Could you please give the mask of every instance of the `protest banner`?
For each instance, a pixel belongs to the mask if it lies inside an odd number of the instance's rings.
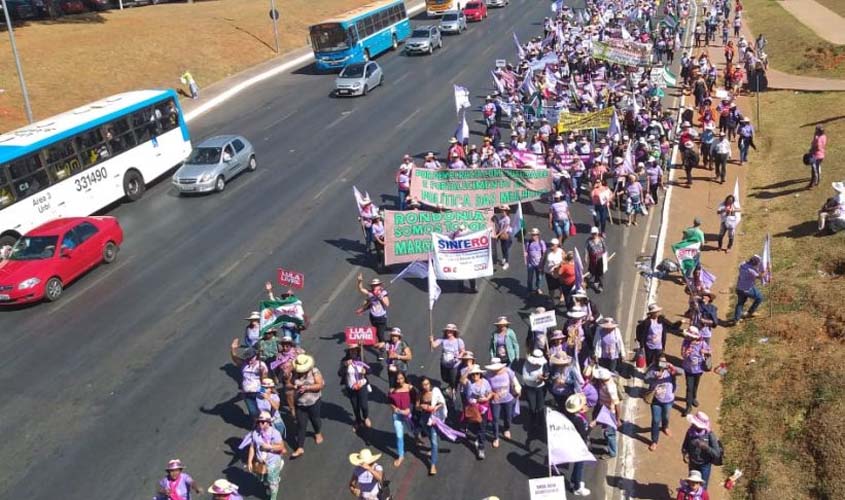
[[[493,212],[489,209],[483,210],[452,210],[444,212],[410,211],[392,211],[388,210],[384,212],[385,234],[385,265],[427,260],[432,250],[431,233],[453,234],[464,224],[469,232],[481,231],[487,228],[494,229],[494,224],[492,220]]]
[[[590,461],[596,461],[570,420],[560,412],[546,408],[547,441],[550,465]]]
[[[344,329],[346,345],[352,346],[359,345],[363,345],[368,346],[375,345],[378,341],[375,327],[371,326],[359,326],[355,327],[347,327]]]
[[[562,476],[556,476],[532,479],[529,479],[530,500],[566,500],[565,478]]]
[[[617,64],[629,66],[649,66],[651,57],[650,50],[645,50],[646,46],[642,44],[637,44],[633,42],[629,42],[615,43],[619,41],[610,39],[603,41],[592,41],[592,54],[594,58]]]
[[[557,326],[556,317],[556,311],[552,310],[541,313],[534,313],[529,316],[531,331],[545,331],[549,328],[553,328]]]
[[[557,128],[559,133],[581,130],[594,129],[609,129],[614,107],[609,107],[595,112],[581,113],[570,113],[566,111],[562,111],[559,115]]]
[[[280,284],[291,288],[300,289],[304,288],[304,274],[300,272],[285,269],[280,267],[277,271],[277,278]]]
[[[457,280],[474,279],[493,275],[492,250],[492,234],[489,229],[452,238],[447,235],[432,232],[432,265],[436,279],[447,280]]]
[[[419,200],[423,204],[450,209],[474,209],[491,208],[502,205],[513,205],[521,201],[530,201],[539,199],[552,189],[552,177],[547,169],[482,169],[436,170],[414,168],[411,181],[411,196]]]

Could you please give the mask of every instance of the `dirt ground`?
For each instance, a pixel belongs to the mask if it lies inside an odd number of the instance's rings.
[[[815,0],[819,3],[823,5],[841,16],[845,17],[845,1],[841,0]]]
[[[187,68],[202,87],[276,56],[268,2],[240,0],[213,0],[192,3],[176,3],[64,17],[56,21],[30,22],[16,27],[15,35],[36,120],[115,93],[140,88],[180,87],[179,77]],[[279,22],[280,46],[282,53],[307,44],[307,29],[309,25],[364,4],[367,0],[287,0],[275,2],[281,15]],[[0,131],[9,130],[25,124],[22,100],[7,33],[0,34]]]

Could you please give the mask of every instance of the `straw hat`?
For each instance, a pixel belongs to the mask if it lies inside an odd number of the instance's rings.
[[[173,459],[169,460],[165,469],[166,471],[175,470],[180,470],[184,469],[184,467],[180,459]]]
[[[305,354],[300,354],[296,356],[293,362],[294,370],[299,374],[306,373],[311,370],[314,366],[315,362],[313,357],[309,355]]]
[[[550,357],[549,362],[552,366],[564,366],[568,365],[572,363],[572,359],[566,352],[562,352],[557,354]]]
[[[647,311],[649,314],[659,312],[663,310],[658,304],[654,303],[648,305]]]
[[[704,430],[709,431],[711,427],[710,417],[705,413],[701,411],[697,411],[694,415],[689,415],[686,417],[689,423],[695,427]]]
[[[572,297],[576,299],[587,299],[588,297],[585,290],[582,288],[576,289],[573,293]]]
[[[225,495],[237,493],[238,489],[238,486],[230,482],[225,479],[218,479],[208,488],[208,492],[214,495]]]
[[[546,365],[547,361],[541,349],[534,349],[531,354],[526,357],[528,363],[539,366]]]
[[[395,336],[402,337],[403,335],[401,329],[397,327],[392,327],[389,333],[389,336]]]
[[[579,307],[574,307],[567,311],[567,317],[574,319],[580,319],[586,317],[587,313],[583,308]]]
[[[268,388],[275,388],[276,386],[275,382],[270,378],[265,378],[261,380],[261,387]]]
[[[560,240],[557,238],[552,238],[549,243],[551,244],[549,245],[560,245]]]
[[[684,332],[684,336],[694,339],[699,339],[702,337],[698,328],[694,326],[689,326]]]
[[[606,329],[611,329],[616,328],[619,326],[618,325],[612,317],[605,317],[599,322],[599,326]]]
[[[493,324],[497,326],[502,326],[502,325],[506,326],[511,324],[510,323],[507,318],[506,316],[500,316]]]
[[[359,466],[363,464],[369,465],[375,463],[382,455],[379,453],[373,454],[371,450],[364,448],[357,453],[353,453],[349,455],[349,460],[352,465]]]
[[[261,411],[257,420],[258,422],[267,421],[265,422],[269,422],[273,419],[272,418],[270,413],[266,411]]]
[[[378,278],[373,278],[370,282],[370,286],[374,286],[381,285],[382,283],[382,281]]]
[[[260,314],[258,311],[254,311],[250,313],[250,315],[246,318],[244,318],[245,320],[250,321],[257,321],[261,319]]]
[[[457,326],[455,324],[449,323],[443,328],[443,332],[450,331],[455,332],[457,335],[459,331]]]
[[[586,396],[582,393],[575,393],[568,397],[565,403],[565,410],[570,413],[577,413],[581,411],[586,405]]]
[[[565,336],[562,330],[558,329],[554,329],[552,333],[549,338],[549,341],[564,340]]]
[[[532,228],[530,231],[530,235],[540,235],[540,230],[537,228]]]
[[[485,366],[484,368],[489,371],[498,371],[507,366],[505,363],[502,363],[500,358],[496,357],[491,359],[491,363]]]
[[[474,374],[482,374],[484,373],[480,366],[476,365],[472,365],[474,366],[467,372],[467,376]]]
[[[510,207],[507,205],[502,205],[498,208],[502,211],[510,211]]]
[[[611,372],[604,368],[600,367],[595,369],[594,368],[593,377],[598,380],[603,381],[610,380],[612,376]]]
[[[845,194],[845,182],[833,182],[832,184],[832,188],[839,193],[841,193]]]
[[[293,344],[294,342],[294,338],[289,335],[285,335],[279,339],[279,343],[282,344],[288,343],[289,344]]]
[[[475,360],[474,352],[470,351],[465,351],[460,357],[461,360]]]

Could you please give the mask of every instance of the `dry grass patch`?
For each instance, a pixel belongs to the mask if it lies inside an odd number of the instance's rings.
[[[744,217],[738,242],[742,256],[760,252],[766,232],[773,234],[774,282],[763,290],[767,300],[760,311],[764,316],[733,329],[725,347],[729,370],[725,378],[721,418],[729,466],[742,468],[746,474],[733,494],[733,498],[772,499],[845,499],[842,477],[845,473],[845,422],[842,418],[845,402],[845,312],[841,311],[845,298],[845,234],[816,237],[816,211],[831,194],[830,181],[845,179],[845,115],[845,95],[774,92],[761,96],[762,133],[758,142],[759,151],[748,172],[748,190],[743,201]],[[814,125],[823,121],[830,139],[822,186],[810,192],[805,189],[810,175],[799,159],[809,146]]]
[[[114,93],[141,88],[178,87],[180,74],[188,68],[202,87],[276,56],[268,2],[241,0],[218,0],[206,2],[168,4],[66,17],[54,22],[34,22],[18,27],[15,32],[36,120]],[[280,45],[283,53],[306,44],[309,25],[364,4],[368,0],[288,0],[276,3],[281,15],[279,23]],[[0,87],[0,131],[5,131],[24,124],[23,107],[7,35],[0,35]]]
[[[843,17],[845,17],[845,1],[841,0],[814,0]]]

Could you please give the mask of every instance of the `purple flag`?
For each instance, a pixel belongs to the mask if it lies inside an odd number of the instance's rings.
[[[702,284],[707,290],[711,290],[716,280],[716,276],[706,270],[702,267],[700,276]]]
[[[617,425],[616,419],[609,409],[604,405],[602,405],[596,420],[596,422],[616,429]]]
[[[441,420],[433,415],[430,415],[430,423],[435,426],[440,433],[445,437],[451,441],[456,442],[458,438],[465,438],[466,434],[456,430],[450,427]]]
[[[574,250],[574,265],[575,281],[576,289],[580,289],[582,287],[584,280],[584,270],[583,265],[577,246]]]

